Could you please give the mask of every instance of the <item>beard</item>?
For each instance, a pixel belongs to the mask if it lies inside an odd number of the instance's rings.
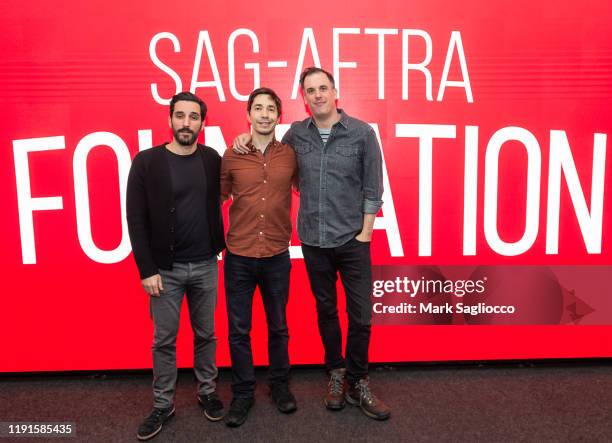
[[[174,138],[179,145],[186,146],[190,146],[192,145],[197,141],[198,133],[185,128],[177,130],[173,128],[173,132]],[[185,135],[189,135],[189,137],[185,137]]]

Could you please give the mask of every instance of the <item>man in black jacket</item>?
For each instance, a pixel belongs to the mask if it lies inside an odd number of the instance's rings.
[[[173,141],[139,153],[134,159],[129,175],[127,189],[127,218],[132,248],[144,290],[149,294],[151,314],[154,323],[153,362],[154,381],[153,385],[154,409],[138,429],[138,439],[147,440],[160,432],[163,423],[173,415],[175,410],[173,402],[177,375],[176,364],[176,344],[182,300],[186,294],[194,337],[194,370],[198,383],[198,400],[203,407],[206,418],[212,421],[220,420],[224,414],[223,406],[216,393],[216,338],[214,334],[214,313],[217,295],[217,254],[225,248],[223,226],[220,205],[220,156],[211,148],[197,143],[198,134],[202,131],[206,110],[206,104],[191,92],[181,92],[171,99],[169,123],[173,133]]]

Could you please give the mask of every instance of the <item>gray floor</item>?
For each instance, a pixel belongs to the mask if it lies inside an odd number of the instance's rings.
[[[372,389],[392,407],[393,415],[388,422],[377,422],[364,416],[357,408],[348,406],[341,412],[328,412],[321,403],[326,381],[321,368],[294,369],[292,386],[299,403],[299,411],[289,416],[278,413],[270,402],[265,384],[265,372],[259,371],[255,405],[246,423],[241,428],[229,429],[222,423],[207,422],[195,401],[194,378],[189,372],[181,371],[176,399],[176,415],[151,442],[234,441],[275,442],[414,441],[516,441],[551,442],[565,441],[612,442],[612,363],[606,361],[566,364],[530,364],[443,366],[419,366],[372,369]],[[150,374],[111,374],[104,375],[0,376],[0,421],[60,421],[76,423],[77,437],[58,441],[115,442],[135,441],[136,430],[142,418],[150,411]],[[230,372],[221,371],[218,392],[227,404],[230,398]],[[11,441],[22,442],[27,439],[19,438]],[[46,439],[37,438],[31,441],[41,442]]]

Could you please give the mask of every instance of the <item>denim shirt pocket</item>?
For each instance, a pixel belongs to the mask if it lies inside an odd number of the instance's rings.
[[[354,178],[358,175],[360,176],[360,163],[361,159],[359,145],[340,145],[335,147],[335,157],[334,155],[337,171],[343,176],[350,176]]]
[[[300,144],[294,146],[294,149],[297,154],[301,156],[301,155],[305,155],[311,152],[313,148],[312,145],[308,144]]]
[[[314,173],[318,168],[317,161],[314,149],[312,145],[313,144],[304,143],[300,144],[296,144],[294,147],[296,154],[298,166],[300,171],[300,175],[302,179],[311,178],[310,175]]]
[[[358,158],[359,154],[359,147],[356,145],[340,145],[336,147],[336,153],[340,155],[341,156],[351,158]]]

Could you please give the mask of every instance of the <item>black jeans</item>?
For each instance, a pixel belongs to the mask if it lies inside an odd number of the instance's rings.
[[[316,299],[319,330],[325,351],[325,361],[328,371],[346,366],[348,383],[353,383],[368,375],[368,351],[370,338],[372,311],[371,293],[372,283],[370,244],[353,239],[344,245],[333,248],[320,248],[302,244],[302,249],[312,291]],[[345,292],[348,317],[348,334],[345,353],[346,363],[343,358],[341,349],[342,339],[338,317],[336,283],[339,273]]]
[[[227,251],[224,261],[224,274],[228,319],[230,352],[232,364],[232,391],[234,397],[253,397],[255,382],[250,334],[252,323],[252,304],[255,287],[259,287],[262,298],[268,326],[268,344],[269,366],[268,380],[271,384],[288,382],[289,370],[288,341],[289,337],[286,319],[286,307],[288,299],[291,263],[288,251],[272,257],[258,258],[239,256]]]

